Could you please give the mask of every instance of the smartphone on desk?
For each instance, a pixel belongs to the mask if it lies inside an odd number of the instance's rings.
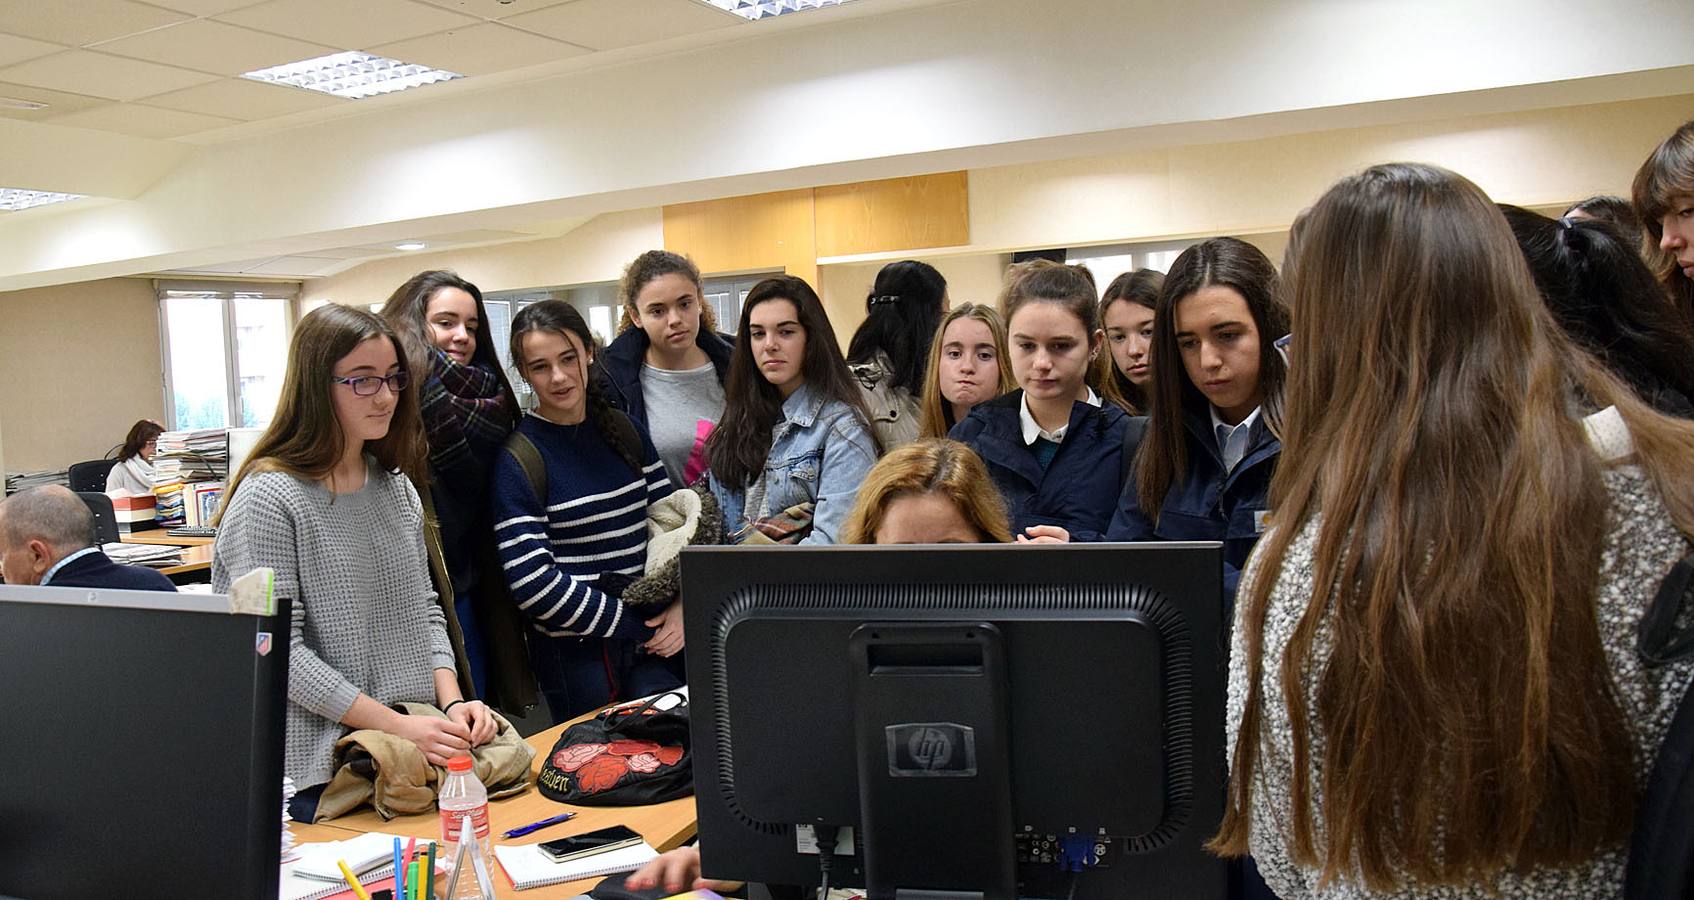
[[[644,840],[642,836],[628,827],[620,825],[545,842],[538,845],[540,851],[555,862],[564,862],[640,844]]]

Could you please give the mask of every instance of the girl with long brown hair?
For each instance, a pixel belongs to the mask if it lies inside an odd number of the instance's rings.
[[[978,404],[1008,392],[1016,384],[1009,362],[1005,325],[998,312],[990,306],[967,302],[948,311],[939,324],[931,344],[920,409],[920,438],[942,438]]]
[[[484,703],[463,699],[441,607],[430,585],[421,505],[412,481],[424,475],[427,451],[401,342],[384,319],[363,309],[329,303],[304,317],[295,329],[276,415],[231,481],[221,510],[212,568],[214,589],[223,594],[233,580],[260,566],[275,570],[273,594],[290,602],[291,613],[285,771],[301,789],[290,809],[296,819],[312,821],[322,786],[331,779],[333,745],[349,729],[377,729],[412,741],[435,766],[493,737],[498,724]],[[434,703],[447,713],[447,719],[404,715],[391,708],[401,701]]]
[[[727,542],[835,544],[863,478],[881,452],[859,386],[851,377],[820,299],[803,279],[781,274],[756,283],[744,301],[728,382],[725,416],[706,444],[710,487],[722,512]]]
[[[1694,672],[1694,660],[1647,670],[1633,651],[1636,628],[1664,573],[1689,550],[1694,531],[1694,425],[1659,415],[1564,337],[1545,308],[1502,215],[1477,186],[1446,170],[1400,163],[1374,167],[1333,186],[1293,229],[1284,275],[1295,326],[1282,432],[1287,452],[1271,486],[1274,520],[1243,575],[1229,676],[1231,777],[1225,818],[1213,846],[1227,854],[1251,853],[1265,879],[1281,896],[1589,897],[1618,895],[1640,781]]]
[[[1112,378],[1132,415],[1146,415],[1150,405],[1147,395],[1152,382],[1151,351],[1154,318],[1165,275],[1155,270],[1143,268],[1121,274],[1109,283],[1100,300],[1100,317],[1106,336],[1106,344],[1112,363]]]
[[[1690,323],[1694,323],[1694,120],[1679,128],[1653,152],[1638,170],[1633,183],[1632,201],[1648,235],[1662,253],[1659,275],[1675,306]]]
[[[1233,601],[1240,569],[1265,526],[1269,485],[1282,449],[1274,430],[1285,366],[1273,342],[1287,332],[1287,316],[1277,296],[1278,282],[1274,265],[1257,248],[1238,239],[1221,236],[1188,248],[1176,259],[1165,279],[1153,325],[1153,375],[1146,392],[1152,403],[1149,423],[1106,538],[1115,541],[1223,541],[1225,600]]]
[[[416,484],[426,510],[425,534],[435,586],[441,597],[449,633],[457,654],[462,686],[469,695],[485,698],[510,710],[534,704],[534,677],[526,664],[521,624],[501,590],[491,542],[492,521],[487,489],[492,459],[519,419],[519,406],[496,353],[482,294],[476,285],[447,270],[428,270],[414,275],[393,292],[380,311],[404,347],[428,443],[428,481]]]

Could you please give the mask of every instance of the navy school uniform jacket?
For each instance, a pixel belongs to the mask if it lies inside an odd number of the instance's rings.
[[[176,592],[178,588],[164,574],[146,567],[116,563],[100,550],[77,558],[54,572],[49,586]]]
[[[1221,541],[1224,546],[1224,598],[1232,606],[1241,568],[1263,530],[1268,503],[1269,486],[1281,448],[1279,440],[1268,430],[1262,413],[1250,427],[1247,451],[1234,469],[1226,474],[1207,411],[1184,410],[1183,422],[1187,441],[1188,470],[1184,479],[1169,488],[1156,525],[1141,509],[1135,477],[1127,479],[1105,539],[1111,541]]]
[[[643,329],[631,326],[618,336],[601,356],[601,382],[612,405],[622,411],[638,424],[643,433],[651,433],[640,378],[646,350],[651,342]],[[704,351],[714,367],[721,384],[726,380],[733,346],[732,339],[702,327],[697,334],[696,343]]]
[[[1058,525],[1068,530],[1073,541],[1100,541],[1111,518],[1124,470],[1122,457],[1130,416],[1109,402],[1098,408],[1081,401],[1074,402],[1066,435],[1045,473],[1023,439],[1020,413],[1023,391],[1015,391],[977,405],[963,421],[955,425],[948,436],[970,446],[982,459],[1007,506],[1014,535],[1035,524]]]

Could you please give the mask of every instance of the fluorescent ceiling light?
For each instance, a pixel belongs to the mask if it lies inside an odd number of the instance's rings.
[[[40,102],[8,97],[0,97],[0,108],[30,111],[34,111],[48,108],[49,104]]]
[[[15,211],[45,205],[83,198],[87,195],[40,191],[12,188],[0,188],[0,211]]]
[[[425,249],[426,244],[422,242],[405,242],[394,245],[396,250],[407,251],[413,251]]]
[[[287,85],[353,99],[388,93],[464,77],[460,74],[355,51],[347,51],[244,73],[242,78],[275,84]]]
[[[750,20],[754,20],[841,4],[850,0],[705,0],[712,5],[736,14]]]

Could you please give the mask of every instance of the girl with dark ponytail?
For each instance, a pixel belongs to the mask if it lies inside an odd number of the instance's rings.
[[[880,270],[866,301],[867,316],[850,340],[846,360],[864,392],[878,438],[885,451],[917,439],[920,429],[920,399],[931,342],[947,305],[947,286],[944,277],[931,265],[914,259],[889,263]]]
[[[672,485],[652,443],[625,415],[613,409],[591,373],[596,349],[592,334],[580,313],[564,301],[545,300],[523,309],[513,321],[510,358],[537,398],[538,407],[524,418],[494,464],[495,537],[513,600],[527,614],[533,631],[529,645],[532,662],[555,723],[622,697],[639,697],[681,685],[680,671],[670,660],[682,648],[681,603],[672,602],[660,612],[636,612],[621,599],[624,588],[642,575],[647,561],[647,509],[672,494]]]

